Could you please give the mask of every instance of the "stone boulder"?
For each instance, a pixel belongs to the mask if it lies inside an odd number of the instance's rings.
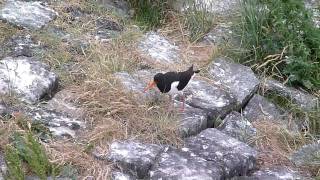
[[[312,15],[312,17],[315,27],[320,28],[320,4],[318,0],[304,0],[305,4],[305,7],[309,10],[311,11]]]
[[[208,161],[211,161],[215,164],[220,166],[223,170],[224,178],[230,178],[234,176],[241,175],[246,175],[252,170],[256,168],[256,164],[257,152],[252,148],[246,144],[237,140],[237,139],[231,137],[214,128],[210,128],[203,131],[199,134],[195,136],[186,139],[184,147],[189,151],[195,154]]]
[[[288,115],[276,105],[269,101],[265,98],[257,94],[253,96],[253,97],[246,106],[243,112],[245,118],[249,120],[250,122],[261,121],[270,121],[279,125],[283,126],[283,127],[293,131],[293,132],[297,132],[298,131],[298,127],[294,120],[290,119]]]
[[[262,91],[266,93],[270,92],[275,93],[291,100],[292,100],[292,102],[296,104],[300,107],[306,110],[312,110],[310,109],[316,108],[319,102],[318,98],[312,95],[302,91],[297,90],[297,89],[290,87],[288,87],[275,80],[271,80],[266,80],[262,85]]]
[[[179,47],[173,44],[166,38],[159,34],[154,32],[148,32],[143,38],[140,42],[138,46],[139,50],[144,54],[152,58],[152,62],[150,63],[158,63],[166,65],[170,65],[179,62]]]
[[[118,171],[113,171],[111,177],[112,180],[134,180],[136,179],[132,176],[128,174]]]
[[[247,143],[250,143],[251,139],[257,135],[257,131],[256,130],[250,122],[243,117],[240,113],[234,111],[229,114],[226,117],[221,124],[216,128],[218,129],[224,133],[239,140],[240,141]]]
[[[22,56],[14,58],[10,57],[5,58],[0,61],[0,94],[9,94],[16,93],[20,99],[28,103],[32,104],[37,102],[46,95],[50,95],[53,90],[57,87],[58,78],[57,78],[56,74],[50,71],[48,66],[34,59]]]
[[[82,130],[85,126],[84,122],[78,119],[75,119],[68,116],[60,112],[55,111],[37,107],[32,107],[28,106],[30,107],[25,107],[24,110],[25,114],[29,117],[35,122],[39,122],[45,125],[55,137],[62,138],[75,138],[76,134],[76,132],[82,128]]]
[[[0,155],[0,180],[4,180],[5,175],[6,177],[7,171],[7,167],[4,156],[1,152]]]
[[[209,33],[206,34],[203,38],[202,42],[206,43],[205,44],[218,46],[220,45],[224,45],[230,43],[231,43],[233,34],[234,34],[232,30],[231,29],[232,24],[231,22],[229,23],[221,23],[212,28]]]
[[[186,149],[179,150],[172,148],[167,148],[160,156],[155,164],[150,171],[150,179],[153,180],[166,179],[175,180],[190,179],[213,180],[218,179],[222,179],[223,175],[222,169],[215,163],[211,161],[208,161],[198,156],[191,152]]]
[[[298,166],[309,166],[320,167],[320,161],[319,157],[320,151],[320,142],[317,143],[306,145],[299,149],[291,155],[290,160]]]
[[[221,85],[225,86],[236,98],[239,109],[244,106],[257,90],[260,83],[253,72],[250,68],[240,64],[232,62],[230,59],[222,58],[218,58],[213,60],[212,64],[209,67],[209,73],[214,82]]]
[[[160,146],[153,144],[144,144],[137,142],[128,140],[128,141],[119,142],[119,141],[114,142],[111,144],[109,153],[108,160],[114,163],[117,168],[124,170],[125,173],[128,173],[138,178],[142,179],[148,176],[148,173],[151,167],[155,162],[162,150]]]
[[[234,96],[227,91],[209,82],[203,80],[199,78],[194,78],[194,80],[190,82],[186,88],[185,87],[184,93],[186,97],[186,103],[191,106],[197,108],[204,110],[207,114],[209,118],[208,127],[213,127],[215,121],[218,117],[223,118],[230,112],[236,108],[236,100]]]
[[[274,167],[264,168],[258,171],[254,172],[251,176],[237,177],[232,178],[232,180],[294,180],[310,180],[313,178],[304,177],[299,173],[290,169],[283,167],[276,167],[278,166]]]
[[[123,31],[123,26],[116,22],[108,19],[102,18],[96,20],[96,26],[95,39],[98,40],[103,41],[107,41],[107,40],[115,37],[118,36],[121,31]]]
[[[39,1],[35,2],[28,2],[12,0],[8,0],[8,2],[7,0],[2,8],[1,6],[0,13],[0,19],[5,20],[13,24],[26,28],[35,29],[39,29],[46,25],[51,21],[57,16],[57,13],[53,10],[45,6],[40,2]]]

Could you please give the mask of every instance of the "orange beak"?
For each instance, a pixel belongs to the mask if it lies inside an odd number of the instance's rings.
[[[148,85],[144,90],[144,92],[145,92],[152,88],[156,85],[156,82],[155,81],[151,81]]]

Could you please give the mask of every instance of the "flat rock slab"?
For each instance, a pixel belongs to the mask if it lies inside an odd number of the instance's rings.
[[[250,176],[253,178],[251,179],[264,180],[294,180],[306,180],[311,178],[302,177],[299,173],[289,169],[282,167],[270,167],[272,168],[268,168],[260,170],[252,174],[254,175]]]
[[[218,58],[213,60],[212,64],[209,67],[209,73],[214,82],[224,86],[236,97],[239,108],[245,105],[252,96],[257,90],[259,86],[259,81],[256,77],[252,70],[248,67],[237,63],[232,62],[230,59],[222,58]]]
[[[240,114],[240,113],[234,111],[229,114],[226,117],[222,123],[216,128],[218,129],[224,133],[228,135],[237,139],[242,142],[249,143],[252,138],[256,136],[257,133],[256,130],[251,123]]]
[[[73,138],[76,136],[76,132],[82,128],[82,130],[85,126],[85,124],[81,120],[68,117],[68,116],[62,113],[50,110],[44,108],[32,107],[26,107],[24,111],[33,121],[42,123],[43,124],[47,127],[48,127],[50,131],[55,137],[62,138]]]
[[[77,92],[71,91],[73,90],[63,89],[55,94],[44,106],[47,109],[54,111],[59,112],[71,118],[76,119],[84,119],[85,117],[85,111],[81,108],[80,107],[79,103],[78,98],[80,98]]]
[[[283,127],[293,131],[293,132],[297,132],[298,128],[297,124],[293,120],[288,118],[287,114],[280,109],[274,104],[262,96],[261,96],[257,94],[253,96],[253,97],[246,106],[243,112],[245,118],[249,120],[250,122],[261,121],[269,121],[277,124],[283,126]]]
[[[164,37],[154,32],[149,32],[144,36],[142,40],[139,44],[138,47],[141,52],[146,55],[150,56],[155,63],[159,63],[167,65],[173,64],[179,62],[179,50],[178,46],[175,45],[170,42]]]
[[[22,100],[28,103],[35,103],[39,101],[43,97],[48,94],[50,94],[56,88],[58,81],[56,74],[50,71],[48,66],[34,59],[26,57],[15,57],[17,58],[7,57],[0,61],[0,94],[16,93],[20,98]]]
[[[190,179],[194,180],[198,179],[205,180],[209,180],[222,179],[223,175],[223,172],[221,168],[213,162],[204,159],[198,156],[193,153],[183,149],[179,150],[172,148],[167,148],[160,156],[156,163],[150,171],[150,179],[153,180],[166,179],[175,180]]]
[[[216,118],[220,117],[223,118],[231,111],[236,108],[236,98],[227,91],[213,84],[195,77],[188,85],[184,91],[186,98],[186,103],[191,106],[197,108],[204,110],[207,114],[210,120],[208,123],[208,127],[212,127]]]
[[[318,98],[310,94],[303,92],[291,87],[288,87],[275,80],[266,80],[265,83],[262,84],[262,88],[264,92],[272,92],[282,96],[289,99],[290,100],[292,100],[292,102],[298,105],[302,108],[306,110],[310,110],[317,107],[317,106],[319,102]]]
[[[160,146],[153,144],[143,144],[138,142],[130,141],[125,141],[121,142],[117,141],[111,144],[109,153],[108,160],[114,163],[118,169],[122,169],[126,173],[128,173],[139,178],[145,178],[148,174],[148,172],[155,161],[158,155],[161,153],[162,149]]]
[[[127,91],[132,93],[132,95],[136,97],[137,101],[144,103],[151,101],[160,101],[160,97],[164,98],[157,89],[155,90],[151,90],[143,94],[143,90],[146,86],[148,82],[152,79],[155,72],[145,71],[147,70],[143,70],[137,72],[132,75],[125,72],[116,73],[115,76],[125,88]],[[181,137],[185,137],[197,134],[208,126],[207,123],[208,120],[207,113],[201,109],[195,108],[186,104],[184,112],[178,112],[179,125],[178,132],[181,136]],[[175,101],[175,106],[178,111],[182,107],[182,103],[178,101]]]
[[[57,16],[57,13],[53,10],[49,8],[44,6],[41,2],[26,2],[22,1],[8,0],[2,8],[1,7],[0,14],[0,19],[5,20],[18,26],[20,26],[26,28],[35,29],[39,29],[46,25]]]
[[[320,142],[317,143],[306,145],[299,149],[291,155],[290,159],[293,162],[298,166],[319,166],[320,162],[319,158],[315,158],[315,157],[319,157],[320,151]]]
[[[251,170],[256,169],[256,162],[257,152],[252,148],[246,144],[237,140],[237,139],[231,137],[214,128],[210,128],[203,131],[196,136],[185,139],[185,149],[195,154],[208,161],[214,162],[214,164],[218,165],[223,169],[224,173],[224,178],[230,178],[237,175],[245,175]]]

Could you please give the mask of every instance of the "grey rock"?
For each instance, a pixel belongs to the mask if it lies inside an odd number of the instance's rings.
[[[303,92],[291,87],[288,87],[275,80],[271,80],[273,79],[269,80],[266,80],[262,85],[263,92],[272,92],[282,96],[291,100],[292,100],[292,102],[298,105],[302,108],[306,110],[310,110],[317,107],[317,106],[319,102],[318,98],[310,94]]]
[[[39,29],[46,25],[57,16],[56,12],[49,8],[44,6],[41,2],[27,2],[11,0],[8,0],[5,4],[0,10],[0,19],[5,20],[18,26],[21,26],[25,28],[38,29]]]
[[[44,105],[45,108],[54,111],[59,112],[72,118],[77,119],[83,119],[85,118],[85,114],[83,109],[81,108],[80,107],[79,103],[78,98],[80,98],[78,94],[75,92],[67,89],[63,89],[55,94],[52,99],[51,99],[45,104]]]
[[[70,14],[70,15],[68,20],[73,21],[80,21],[80,18],[86,15],[86,11],[85,13],[80,7],[70,5],[66,5],[63,9],[63,12],[66,13]]]
[[[118,171],[113,171],[111,177],[112,180],[134,180],[137,179],[132,176],[128,174]]]
[[[9,41],[5,43],[6,48],[8,48],[10,52],[9,53],[8,55],[13,57],[24,56],[29,57],[33,56],[36,52],[40,50],[41,48],[38,42],[34,42],[36,41],[31,37],[30,33],[25,35],[16,35],[12,37]]]
[[[154,144],[143,144],[138,142],[132,141],[125,141],[121,142],[117,141],[111,144],[108,159],[112,162],[120,169],[124,170],[125,173],[128,173],[135,176],[139,178],[143,178],[147,176],[149,170],[162,150],[163,149],[159,146]]]
[[[217,117],[223,118],[231,111],[236,108],[236,101],[235,97],[225,90],[209,82],[203,80],[199,78],[194,78],[188,85],[185,89],[184,93],[186,97],[186,103],[191,106],[197,108],[204,110],[207,114],[210,120],[208,123],[208,127],[212,127]]]
[[[108,19],[102,18],[97,20],[96,21],[96,33],[95,38],[98,40],[104,41],[115,37],[123,30],[123,26],[122,26],[116,22],[113,21]]]
[[[309,179],[311,180],[311,178],[304,177],[297,172],[284,167],[272,167],[268,168],[265,168],[258,171],[254,172],[251,176],[242,178],[234,178],[233,180],[239,179],[238,180],[242,179],[245,180],[245,179],[252,180],[294,180],[305,180]]]
[[[181,137],[187,137],[198,134],[199,133],[203,130],[207,128],[207,123],[208,119],[206,114],[203,110],[191,107],[192,106],[187,105],[186,104],[183,112],[178,112],[179,122],[179,126],[178,130]],[[182,102],[175,101],[175,105],[179,107],[181,107]]]
[[[124,17],[128,17],[130,14],[130,10],[128,2],[123,0],[98,0],[98,4],[99,3],[106,7],[106,8],[114,11],[120,15]]]
[[[139,50],[144,54],[151,57],[154,62],[152,63],[159,63],[163,64],[168,65],[179,62],[179,50],[178,46],[174,45],[170,42],[164,37],[154,32],[150,32],[145,35],[141,41],[138,46]]]
[[[6,177],[7,171],[7,166],[6,164],[4,155],[1,153],[0,154],[0,180],[4,180],[5,175]]]
[[[175,180],[188,179],[192,179],[197,180],[195,179],[207,180],[222,179],[223,175],[222,169],[215,163],[204,159],[185,149],[179,150],[172,148],[167,148],[160,156],[156,163],[150,171],[150,179],[154,180],[165,179]]]
[[[315,27],[320,28],[320,4],[318,0],[304,0],[305,4],[305,7],[311,11],[312,15],[312,17]]]
[[[257,152],[252,148],[246,144],[237,140],[237,139],[231,137],[214,128],[210,128],[203,131],[196,136],[185,139],[185,148],[190,151],[208,161],[211,161],[218,165],[223,169],[225,178],[230,178],[237,175],[246,175],[250,171],[256,168],[256,164]]]
[[[239,109],[247,103],[248,101],[257,90],[260,82],[256,77],[253,72],[250,68],[237,63],[231,62],[231,59],[221,58],[213,59],[213,63],[209,66],[209,73],[214,82],[218,84],[223,85],[236,97],[238,106]]]
[[[210,30],[210,32],[204,36],[202,42],[203,42],[210,45],[216,45],[216,46],[220,45],[224,45],[232,42],[233,31],[231,29],[232,23],[220,23]]]
[[[277,124],[283,126],[281,127],[286,128],[289,130],[293,130],[291,131],[296,132],[298,131],[298,127],[294,120],[290,119],[290,116],[286,115],[288,114],[282,110],[274,104],[265,98],[257,94],[253,96],[253,97],[249,102],[245,108],[243,112],[245,118],[249,120],[250,122],[259,121],[269,121]]]
[[[290,158],[292,162],[299,166],[319,166],[320,164],[320,160],[319,156],[320,152],[320,144],[319,142],[317,143],[306,145],[302,147],[292,154]]]
[[[222,17],[228,17],[233,16],[239,11],[240,5],[240,1],[236,0],[211,0],[201,1],[203,0],[187,1],[179,0],[174,3],[174,8],[179,11],[186,11],[191,8],[192,8],[193,11],[195,5],[197,10],[213,13],[215,15]]]
[[[226,117],[222,123],[216,128],[222,131],[224,133],[239,140],[240,141],[247,143],[250,143],[250,140],[254,137],[255,137],[257,133],[256,130],[250,122],[243,117],[240,113],[234,111],[229,114]]]
[[[47,127],[48,127],[50,131],[55,137],[62,138],[73,138],[76,136],[76,132],[81,129],[85,128],[85,126],[84,122],[79,119],[75,119],[68,116],[60,112],[55,111],[46,109],[42,107],[41,108],[37,107],[29,107],[31,106],[23,108],[25,112],[33,121],[42,123],[43,124]]]
[[[12,112],[10,111],[12,111],[4,102],[0,101],[0,119],[3,118],[10,117]]]
[[[37,102],[46,95],[50,95],[52,91],[56,88],[58,80],[57,76],[53,72],[49,71],[49,67],[46,65],[34,59],[26,57],[21,56],[15,58],[9,57],[5,58],[0,61],[0,94],[16,93],[20,99],[28,103],[32,104]]]

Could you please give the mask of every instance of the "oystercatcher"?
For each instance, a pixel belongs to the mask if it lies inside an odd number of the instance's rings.
[[[176,72],[158,73],[156,74],[153,79],[144,90],[144,92],[152,88],[156,85],[157,86],[161,93],[167,93],[170,95],[170,99],[172,99],[172,96],[180,95],[180,97],[182,97],[183,104],[182,105],[182,112],[184,109],[185,100],[184,96],[183,91],[194,76],[195,74],[200,72],[200,70],[194,70],[192,65],[188,70],[181,72]]]

